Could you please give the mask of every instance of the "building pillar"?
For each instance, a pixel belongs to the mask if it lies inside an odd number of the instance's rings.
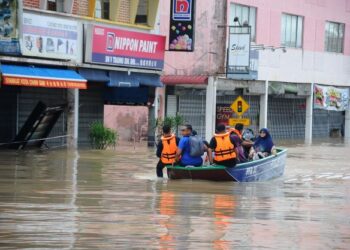
[[[350,143],[350,108],[348,108],[345,112],[345,116],[344,133],[344,138],[345,142]]]
[[[217,81],[215,77],[211,76],[208,79],[208,83],[206,91],[206,104],[205,127],[206,129],[205,134],[206,140],[210,140],[213,135],[215,131],[215,124],[216,118],[215,120],[216,114],[216,102],[217,94],[216,96],[217,86]]]
[[[260,109],[259,126],[261,128],[265,128],[267,127],[267,123],[268,105],[268,90],[269,82],[267,81],[265,81],[264,86],[265,90],[263,95],[260,96]]]
[[[311,89],[310,94],[306,99],[306,112],[305,131],[305,144],[312,144],[312,138],[313,130],[312,132],[313,124],[313,84],[311,84],[310,87]]]
[[[67,122],[67,132],[68,136],[67,141],[68,148],[73,149],[77,148],[78,144],[78,137],[79,117],[79,89],[68,89],[67,92],[68,109]]]

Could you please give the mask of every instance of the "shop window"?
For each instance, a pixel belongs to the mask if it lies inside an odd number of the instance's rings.
[[[237,26],[238,24],[234,22],[234,18],[237,16],[241,25],[245,25],[248,24],[251,28],[251,41],[255,42],[256,40],[256,12],[257,12],[255,7],[246,6],[238,4],[231,4],[231,8],[230,13],[231,11],[231,16],[230,25],[232,25]]]
[[[282,14],[281,31],[281,44],[282,46],[298,48],[302,48],[303,28],[303,17],[301,16],[286,14]]]
[[[97,0],[95,4],[95,16],[96,18],[105,19],[110,19],[110,0]]]
[[[148,24],[148,0],[139,0],[139,2],[135,19],[135,24]]]
[[[331,22],[327,21],[325,27],[325,51],[330,52],[343,53],[344,38],[344,34],[345,24],[341,23]]]
[[[47,10],[60,12],[64,12],[64,0],[47,0]]]

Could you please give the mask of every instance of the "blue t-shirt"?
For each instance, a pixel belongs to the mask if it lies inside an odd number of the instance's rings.
[[[189,138],[187,135],[186,137],[182,137],[179,143],[179,149],[183,150],[182,151],[181,164],[184,165],[189,165],[198,166],[202,165],[203,161],[201,156],[195,157],[191,156],[190,153],[190,147]]]

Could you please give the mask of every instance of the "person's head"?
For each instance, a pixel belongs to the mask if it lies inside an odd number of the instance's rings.
[[[192,125],[188,124],[184,125],[181,129],[181,132],[182,136],[190,136],[192,134],[193,128],[192,130]]]
[[[217,134],[222,134],[226,133],[226,128],[225,124],[219,124],[218,126],[217,124],[216,131]]]
[[[169,135],[171,134],[171,127],[168,125],[164,125],[162,129],[163,133],[163,135],[166,135],[164,136]]]
[[[270,134],[269,135],[269,130],[266,128],[262,128],[261,130],[260,128],[259,135],[261,138],[265,138],[269,136]]]
[[[192,130],[192,135],[194,136],[198,135],[197,131],[196,130]]]
[[[235,129],[239,131],[240,132],[242,132],[244,127],[244,125],[240,123],[238,123],[235,125]]]

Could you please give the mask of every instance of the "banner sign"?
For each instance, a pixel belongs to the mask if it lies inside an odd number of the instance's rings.
[[[158,35],[135,32],[101,26],[91,25],[88,29],[92,33],[90,38],[87,38],[87,42],[86,61],[92,63],[114,65],[162,70],[164,65],[165,37]]]
[[[24,13],[23,16],[22,37],[23,41],[22,46],[22,55],[59,59],[77,60],[79,55],[78,50],[78,22],[61,18],[45,16],[28,13]]]
[[[327,86],[315,85],[314,88],[314,108],[316,109],[320,109],[336,111],[345,111],[349,106],[349,89],[347,88],[339,88]]]
[[[3,76],[3,80],[2,81],[4,85],[20,86],[29,87],[35,87],[56,88],[72,88],[83,89],[87,89],[87,86],[86,81],[62,80],[58,79],[32,78],[13,76]]]
[[[233,113],[231,109],[230,104],[217,104],[216,107],[216,125],[221,124],[225,124],[223,125],[229,126],[229,121],[232,116]]]
[[[17,20],[18,20],[18,4],[17,0],[13,0],[11,1],[0,1],[0,7],[1,11],[0,20],[0,53],[3,54],[19,55],[20,51]]]
[[[195,17],[194,14],[195,4],[195,0],[171,0],[170,26],[169,33],[169,51],[194,51],[194,21]]]

